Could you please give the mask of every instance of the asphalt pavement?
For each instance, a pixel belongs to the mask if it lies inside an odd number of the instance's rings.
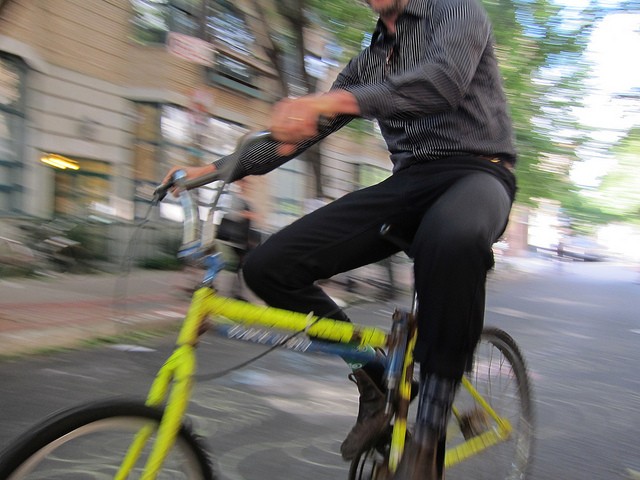
[[[31,278],[9,277],[0,280],[0,357],[20,355],[67,347],[74,347],[90,340],[121,336],[142,330],[166,328],[179,324],[187,311],[192,287],[201,279],[202,271],[188,270],[173,271],[134,269],[117,274],[56,274]],[[534,257],[507,257],[498,260],[497,268],[490,275],[504,277],[512,274],[533,273],[563,266],[551,267],[550,260]],[[354,295],[371,296],[376,294],[375,287],[359,284],[357,292],[347,292],[343,283],[333,281],[324,283],[324,287],[338,303],[350,303]],[[396,289],[405,292],[410,291],[412,275],[409,262],[394,263]],[[223,271],[216,284],[223,294],[228,294],[233,273]],[[353,279],[373,278],[381,273],[373,267],[364,267],[351,275]],[[249,292],[245,292],[250,299],[256,301]]]
[[[562,262],[536,257],[498,260],[497,269],[489,275],[486,322],[511,333],[525,355],[533,388],[536,440],[531,480],[561,479],[640,480],[640,459],[637,436],[640,425],[640,379],[637,373],[640,348],[640,272],[633,266],[602,262]],[[188,415],[206,438],[223,478],[233,480],[272,478],[313,478],[319,480],[345,478],[347,465],[339,459],[339,446],[357,411],[357,390],[346,381],[347,368],[341,360],[324,356],[302,355],[282,349],[214,381],[199,382]],[[55,337],[54,317],[63,331],[72,323],[89,338],[98,334],[98,323],[118,326],[117,332],[138,331],[141,322],[159,321],[177,325],[186,308],[188,296],[180,290],[194,279],[189,272],[141,271],[125,276],[63,276],[46,279],[0,280],[1,335],[13,333],[13,340],[42,332],[31,347],[43,348],[41,342]],[[0,362],[0,448],[56,410],[115,395],[143,397],[152,378],[175,342],[174,331],[127,341],[42,355],[25,355]],[[225,371],[255,357],[257,346],[205,335],[197,351],[202,375]],[[353,322],[385,328],[394,305],[407,306],[409,295],[403,295],[391,302],[354,305],[348,310]],[[348,293],[340,284],[324,285],[346,302]],[[452,469],[446,476],[452,479],[465,478]],[[365,296],[373,291],[359,285],[357,293]],[[15,348],[5,336],[2,348]]]

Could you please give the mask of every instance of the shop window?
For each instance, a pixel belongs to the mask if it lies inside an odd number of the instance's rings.
[[[161,128],[162,137],[164,141],[174,144],[186,146],[190,146],[194,144],[194,130],[192,127],[192,116],[186,109],[175,106],[166,105],[162,107]]]
[[[148,44],[158,43],[162,44],[166,42],[167,34],[171,31],[193,36],[200,36],[201,28],[202,4],[203,0],[130,0],[134,13],[132,21],[134,38],[141,43]]]
[[[113,214],[110,202],[110,186],[111,166],[105,162],[82,159],[71,159],[79,166],[77,170],[67,169],[63,170],[55,169],[54,215],[59,216],[85,217],[92,215]]]
[[[19,213],[23,211],[20,194],[22,189],[21,185],[24,162],[25,103],[24,98],[24,86],[26,82],[26,65],[17,57],[0,54],[0,212],[5,214],[12,213]]]
[[[136,138],[134,144],[134,160],[133,165],[134,175],[134,179],[136,183],[136,198],[147,198],[152,194],[155,183],[160,175],[160,171],[158,167],[158,161],[160,153],[161,135],[161,110],[159,104],[152,104],[138,103],[135,105],[136,113],[136,124],[134,129]]]
[[[306,173],[306,166],[302,160],[295,159],[288,162],[270,174],[272,179],[272,190],[274,193],[273,199],[274,205],[269,220],[269,227],[275,231],[280,229],[302,216],[305,212],[305,197],[306,183],[308,176]]]
[[[217,157],[230,154],[234,151],[240,138],[248,132],[247,128],[241,125],[215,118],[209,118],[207,128],[202,136],[203,146],[204,149]]]
[[[186,166],[212,162],[234,150],[240,137],[248,132],[247,128],[238,124],[209,116],[195,115],[189,110],[179,106],[150,103],[137,103],[136,108],[137,117],[136,136],[134,147],[134,178],[136,189],[136,217],[144,214],[155,187],[166,172],[173,166]],[[173,197],[168,197],[164,203],[169,204],[176,201]]]

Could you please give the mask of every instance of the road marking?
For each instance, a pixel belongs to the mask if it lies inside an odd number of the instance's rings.
[[[630,479],[635,480],[640,480],[640,472],[627,468],[627,474]]]
[[[111,346],[112,349],[120,351],[131,352],[142,352],[144,353],[153,352],[156,350],[149,348],[145,347],[136,345],[118,344]]]
[[[155,313],[162,316],[173,318],[184,318],[184,314],[179,312],[172,311],[166,310],[167,311],[160,310],[158,310],[153,313]]]

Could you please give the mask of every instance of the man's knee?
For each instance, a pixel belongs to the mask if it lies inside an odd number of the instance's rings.
[[[257,247],[247,254],[242,265],[242,271],[243,277],[247,285],[254,291],[262,285],[269,281],[268,277],[271,271],[271,267],[268,263],[269,255],[263,255],[260,247]]]

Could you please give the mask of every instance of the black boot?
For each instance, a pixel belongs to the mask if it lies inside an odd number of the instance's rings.
[[[362,369],[358,369],[348,376],[356,384],[360,394],[359,403],[359,410],[356,423],[351,430],[341,445],[341,453],[344,460],[352,460],[360,450],[370,447],[376,438],[386,425],[386,419],[384,414],[385,396],[381,390],[366,372]]]
[[[444,441],[439,440],[437,433],[426,428],[418,428],[414,434],[411,440],[406,446],[403,456],[397,470],[391,480],[443,480],[442,457],[443,452],[439,451],[444,448]]]

